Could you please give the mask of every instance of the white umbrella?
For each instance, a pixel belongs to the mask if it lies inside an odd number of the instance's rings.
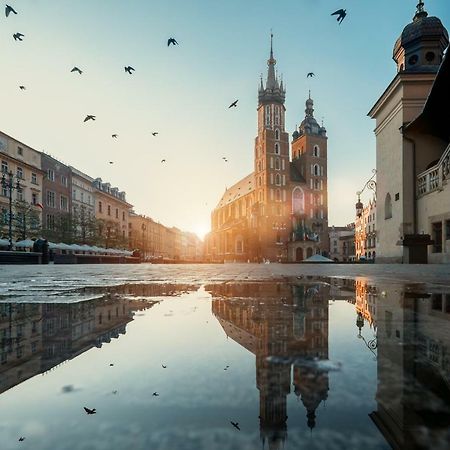
[[[15,247],[18,248],[32,248],[34,244],[35,241],[34,241],[30,239],[26,239],[26,240],[19,241],[15,243]]]
[[[72,250],[71,246],[67,244],[63,243],[58,243],[55,248],[62,250]]]
[[[310,263],[333,263],[334,261],[321,255],[317,254],[310,257],[303,261],[303,262]]]
[[[9,245],[9,241],[6,239],[0,239],[0,247],[10,246]],[[13,244],[14,246],[14,241]]]

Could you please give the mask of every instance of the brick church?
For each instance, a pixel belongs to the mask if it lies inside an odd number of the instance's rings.
[[[275,72],[276,61],[273,54],[272,37],[266,84],[261,80],[258,95],[258,133],[255,140],[254,159],[254,171],[226,190],[212,214],[211,231],[205,239],[205,259],[212,261],[264,261],[298,262],[315,254],[328,255],[327,148],[326,129],[318,124],[314,116],[314,103],[310,96],[306,101],[305,116],[300,125],[293,133],[291,142],[285,127],[285,89]]]

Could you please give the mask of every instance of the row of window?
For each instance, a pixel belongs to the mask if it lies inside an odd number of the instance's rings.
[[[103,213],[103,204],[100,200],[98,203],[98,211],[99,213]],[[112,210],[111,205],[107,205],[106,214],[109,216],[111,216],[111,212]],[[118,219],[119,219],[119,210],[117,207],[115,210],[115,218]],[[126,220],[126,216],[125,211],[122,211],[122,221],[124,221]]]
[[[52,169],[48,169],[47,172],[47,179],[50,181],[54,182],[55,180],[55,171]],[[60,178],[60,182],[63,186],[68,187],[68,180],[66,176],[65,175],[61,175]]]
[[[280,106],[276,105],[266,105],[265,110],[265,125],[269,127],[270,126],[272,125],[272,113],[274,117],[274,125],[276,126],[280,126],[281,122],[281,115]]]
[[[443,239],[450,240],[450,220],[446,220],[444,225],[445,229],[443,226],[443,222],[441,221],[432,223],[432,238],[434,242],[433,249],[433,253],[442,253],[443,249]]]
[[[93,204],[93,200],[90,194],[87,195],[87,198],[85,198],[85,194],[83,191],[79,192],[79,194],[78,196],[78,191],[75,189],[73,189],[72,195],[72,199],[76,201],[80,201],[81,203],[85,203],[92,206]]]
[[[46,205],[51,208],[57,208],[57,203],[56,199],[57,197],[55,192],[48,190],[46,192]],[[63,211],[68,211],[69,207],[69,204],[68,197],[64,196],[65,195],[60,195],[59,208]]]
[[[2,160],[1,166],[1,170],[2,174],[6,174],[9,173],[9,166],[7,161]],[[24,173],[24,171],[22,167],[17,167],[16,170],[16,177],[20,180],[25,180]],[[32,172],[31,177],[31,183],[37,185],[37,174]]]

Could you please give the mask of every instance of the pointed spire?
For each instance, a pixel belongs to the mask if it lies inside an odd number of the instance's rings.
[[[272,90],[278,88],[278,83],[276,77],[275,70],[276,60],[274,59],[273,52],[273,33],[271,33],[271,37],[270,56],[269,60],[267,61],[268,67],[268,73],[266,85],[266,89],[270,89]]]

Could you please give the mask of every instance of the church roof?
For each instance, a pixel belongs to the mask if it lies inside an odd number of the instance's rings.
[[[226,189],[225,192],[216,207],[216,209],[219,209],[248,194],[252,192],[255,188],[254,178],[254,174],[253,172],[242,179],[235,184],[231,187]]]

